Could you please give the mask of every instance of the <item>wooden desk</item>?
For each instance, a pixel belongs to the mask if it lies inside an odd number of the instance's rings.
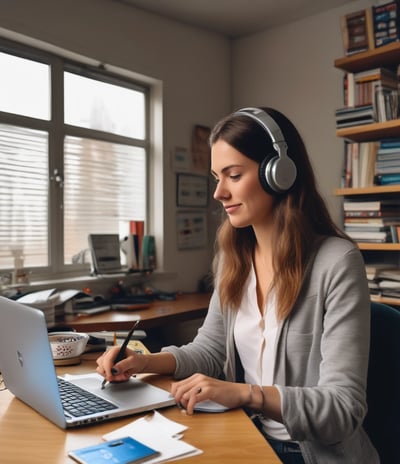
[[[101,331],[128,330],[131,328],[133,317],[139,315],[141,319],[140,328],[144,330],[158,327],[166,324],[180,322],[205,316],[207,312],[210,298],[210,294],[185,294],[177,296],[177,299],[172,301],[155,301],[151,303],[149,308],[142,309],[134,311],[112,311],[90,316],[69,316],[65,318],[64,323],[78,331],[90,332]]]
[[[7,391],[0,391],[0,463],[5,464],[63,464],[76,462],[66,456],[68,450],[99,443],[103,435],[140,417],[139,415],[66,431],[59,428],[14,397]],[[188,458],[187,463],[228,464],[280,464],[279,460],[271,448],[244,412],[240,409],[216,414],[196,413],[192,416],[184,415],[176,406],[158,410],[165,416],[189,427],[184,433],[184,440],[204,451],[201,455]],[[58,374],[90,372],[94,369],[93,354],[88,355],[80,366],[57,368]],[[167,389],[171,380],[160,376],[147,376],[148,381]]]

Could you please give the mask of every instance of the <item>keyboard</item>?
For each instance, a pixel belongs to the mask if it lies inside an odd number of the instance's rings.
[[[89,415],[95,413],[109,411],[113,409],[117,409],[117,406],[112,403],[89,392],[61,378],[57,378],[61,399],[65,412],[72,416],[79,417]]]

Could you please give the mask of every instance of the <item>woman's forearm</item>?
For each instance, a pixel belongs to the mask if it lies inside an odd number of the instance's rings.
[[[173,354],[168,352],[162,352],[158,353],[154,353],[142,355],[145,360],[142,371],[141,372],[162,374],[167,375],[173,375],[175,371],[176,367],[176,360]]]

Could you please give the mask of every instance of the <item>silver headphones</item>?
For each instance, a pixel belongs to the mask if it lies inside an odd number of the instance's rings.
[[[268,134],[272,140],[273,145],[275,152],[267,155],[260,164],[259,171],[259,178],[262,186],[269,194],[281,194],[287,192],[293,185],[296,179],[297,173],[297,169],[295,164],[291,158],[287,155],[287,144],[280,128],[273,118],[267,113],[261,109],[257,108],[244,108],[235,112],[234,115],[241,115],[248,116],[259,124]]]

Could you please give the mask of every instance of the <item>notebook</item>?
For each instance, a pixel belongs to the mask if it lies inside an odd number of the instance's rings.
[[[56,376],[44,314],[41,310],[23,305],[17,302],[0,296],[0,369],[6,386],[11,393],[61,428],[66,428],[95,423],[114,418],[174,405],[175,401],[169,392],[132,377],[128,382],[116,384],[107,384],[105,389],[101,391],[101,382],[103,378],[95,373],[82,376],[72,376],[69,382]],[[64,411],[58,381],[70,387],[79,388],[90,394],[94,394],[96,398],[90,400],[84,399],[80,401],[86,408],[82,415],[78,415],[77,410],[69,405],[69,412]],[[106,401],[106,407],[104,411],[99,408],[95,401]],[[88,410],[94,405],[95,413]]]

